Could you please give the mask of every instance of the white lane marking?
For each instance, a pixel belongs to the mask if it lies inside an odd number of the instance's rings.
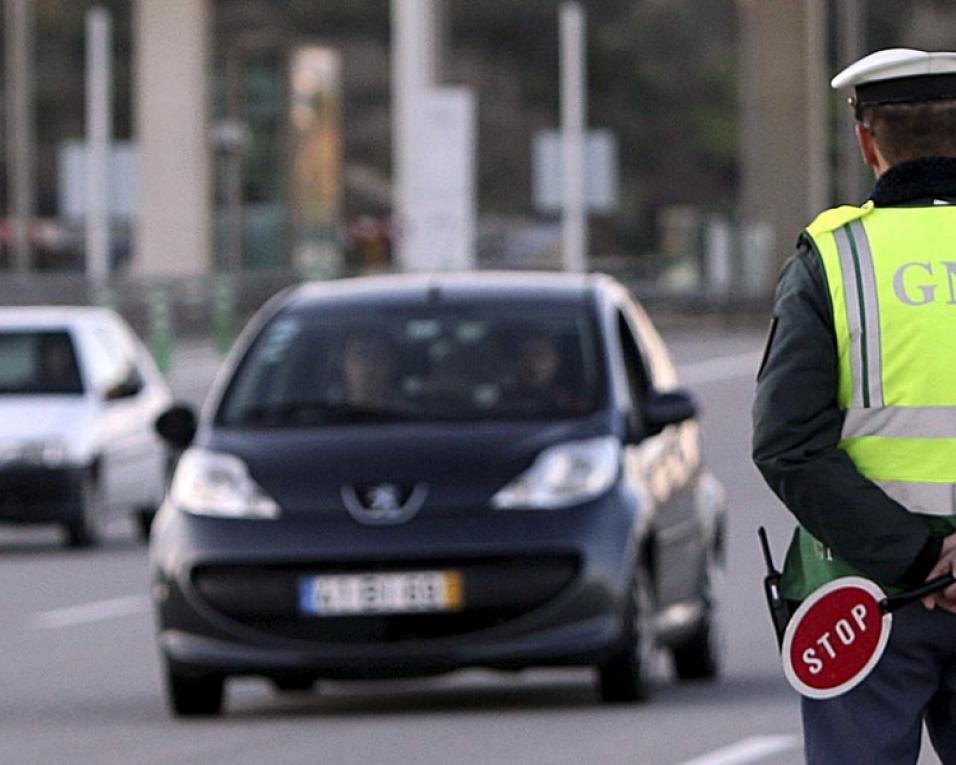
[[[755,736],[684,762],[679,765],[742,765],[746,763],[752,763],[784,751],[797,748],[801,742],[800,737],[795,735],[771,735],[767,736]]]
[[[748,377],[752,379],[756,378],[757,369],[762,357],[762,351],[749,352],[678,365],[681,384],[699,384]]]
[[[32,627],[39,629],[55,629],[97,622],[144,612],[149,609],[150,599],[146,596],[132,595],[36,613],[30,617],[29,622]]]

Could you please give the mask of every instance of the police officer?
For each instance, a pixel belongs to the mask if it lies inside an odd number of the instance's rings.
[[[784,567],[783,594],[797,602],[824,583],[842,575],[863,575],[890,592],[913,588],[937,573],[956,569],[956,201],[956,53],[893,49],[870,54],[833,79],[834,89],[852,88],[856,135],[864,162],[875,171],[876,183],[866,203],[824,211],[800,236],[796,251],[783,268],[777,288],[773,318],[754,403],[753,457],[765,480],[799,521]],[[923,719],[942,762],[956,764],[956,587],[896,613],[891,638],[880,664],[862,684],[834,700],[801,700],[806,756],[812,764],[914,763],[918,757]]]

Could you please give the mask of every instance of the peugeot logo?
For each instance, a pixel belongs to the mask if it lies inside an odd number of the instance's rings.
[[[346,508],[352,517],[358,522],[369,525],[386,525],[403,523],[411,519],[421,509],[427,494],[427,485],[418,483],[410,490],[393,483],[383,483],[363,486],[346,485],[341,488],[341,497]]]

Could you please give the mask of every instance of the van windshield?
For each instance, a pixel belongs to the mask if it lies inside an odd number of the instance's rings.
[[[72,338],[67,331],[17,331],[0,331],[0,395],[46,394],[55,395],[71,395],[84,393]]]
[[[221,425],[245,427],[287,427],[359,422],[565,418],[593,413],[600,403],[602,379],[593,324],[583,307],[511,305],[491,302],[435,308],[416,306],[382,309],[344,310],[277,316],[264,328],[245,357],[228,388],[216,420]]]

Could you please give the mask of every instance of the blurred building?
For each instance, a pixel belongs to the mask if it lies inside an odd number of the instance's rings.
[[[60,147],[83,136],[83,29],[85,12],[95,4],[107,7],[114,17],[114,137],[149,155],[138,167],[136,220],[116,230],[114,261],[134,275],[193,273],[198,268],[328,268],[342,252],[345,269],[378,268],[388,263],[391,227],[390,20],[386,0],[32,0],[36,15],[38,211],[42,218],[59,223],[57,157]],[[734,0],[719,0],[700,9],[694,0],[652,5],[612,0],[588,6],[591,124],[615,131],[621,156],[621,201],[616,213],[594,218],[591,229],[593,251],[635,258],[654,247],[656,210],[668,204],[714,205],[729,214],[733,204],[733,50]],[[478,189],[480,209],[490,226],[479,242],[539,243],[542,254],[551,249],[544,235],[555,218],[538,214],[532,204],[531,137],[558,124],[557,5],[551,0],[444,1],[448,40],[441,81],[470,87],[478,98]],[[326,68],[311,96],[295,95],[295,62]],[[57,268],[82,261],[82,251],[70,244],[53,260],[34,263]],[[296,174],[297,157],[332,162],[324,169]],[[71,222],[69,242],[83,243]],[[320,59],[298,54],[319,49]],[[705,28],[708,44],[695,44]]]
[[[214,0],[137,0],[138,8],[133,20],[138,40],[136,70],[141,78],[136,93],[142,176],[140,180],[140,214],[135,271],[141,274],[215,269],[229,271],[251,268],[293,268],[304,273],[340,273],[344,245],[342,99],[343,58],[349,41],[303,26],[285,3]]]
[[[117,272],[145,278],[252,269],[336,273],[388,267],[394,228],[391,224],[390,20],[388,0],[26,0],[35,13],[36,221],[31,230],[36,270],[79,269],[83,262],[83,222],[65,189],[83,130],[83,17],[93,5],[104,5],[114,17],[114,139],[137,158],[129,194],[136,199],[114,215],[112,261]],[[669,269],[675,283],[696,283],[713,270],[730,294],[744,284],[740,271],[755,275],[748,290],[764,292],[809,210],[838,197],[835,177],[813,184],[803,158],[812,147],[835,145],[835,101],[824,104],[830,117],[812,136],[801,129],[810,92],[826,99],[825,74],[841,65],[834,52],[834,14],[820,23],[821,0],[735,0],[647,2],[606,0],[586,4],[588,13],[589,124],[614,131],[620,150],[620,203],[615,211],[591,220],[592,252],[658,284]],[[532,136],[558,124],[556,3],[551,0],[443,0],[447,45],[441,81],[472,88],[479,105],[477,182],[482,220],[478,245],[492,253],[484,264],[514,263],[513,251],[553,255],[555,218],[533,209],[531,150]],[[865,46],[943,46],[955,12],[939,0],[859,0],[866,8]],[[798,28],[811,31],[829,50],[809,74]],[[705,258],[710,241],[730,243],[711,269]],[[743,219],[755,223],[746,238],[725,233]],[[735,252],[762,253],[762,265],[734,260]],[[9,245],[9,221],[0,222],[0,245]],[[13,267],[7,246],[0,268]],[[812,203],[802,193],[815,185]],[[11,209],[2,187],[3,210]]]
[[[217,270],[298,268],[301,272],[382,267],[388,261],[390,244],[388,3],[375,3],[374,13],[292,0],[27,0],[33,16],[32,67],[35,121],[36,219],[30,227],[33,271],[78,270],[84,266],[84,22],[88,9],[103,5],[113,17],[113,133],[115,150],[110,174],[114,193],[111,259],[115,272],[136,277],[189,275]],[[0,268],[12,267],[10,226],[0,222]],[[351,100],[353,123],[347,133],[342,129],[346,90]],[[7,186],[2,186],[0,200],[7,211]],[[9,151],[3,161],[10,171]]]

